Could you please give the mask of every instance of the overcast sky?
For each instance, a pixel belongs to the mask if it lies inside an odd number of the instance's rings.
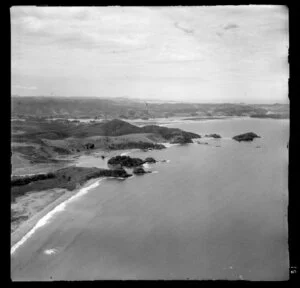
[[[12,94],[25,95],[88,96],[111,97],[123,97],[198,102],[288,103],[288,84],[289,70],[287,57],[289,41],[288,28],[288,10],[283,6],[225,6],[203,7],[31,7],[11,7],[11,48]]]

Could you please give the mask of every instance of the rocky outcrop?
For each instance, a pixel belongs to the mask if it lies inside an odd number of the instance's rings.
[[[120,143],[110,144],[108,147],[109,149],[114,150],[134,149],[141,149],[144,151],[148,151],[148,149],[156,149],[160,150],[166,148],[164,145],[160,144],[153,143],[149,142],[143,142],[139,141],[141,142],[134,142]]]
[[[131,176],[131,174],[128,174],[124,168],[116,168],[118,169],[107,170],[103,170],[104,174],[108,174],[105,176],[110,177],[115,177],[122,178],[126,178]]]
[[[94,149],[95,147],[96,146],[92,143],[87,143],[83,146],[85,146],[85,148],[89,150],[90,149]]]
[[[222,137],[218,134],[208,134],[206,135],[204,136],[206,137],[213,138],[217,139]]]
[[[148,157],[143,161],[146,163],[156,163],[157,162],[154,158],[150,157]]]
[[[192,139],[197,138],[201,138],[201,136],[195,133],[183,131],[183,130],[176,128],[170,128],[154,125],[148,125],[140,128],[142,133],[152,133],[158,135],[159,135],[169,142],[172,143],[192,143]]]
[[[130,168],[139,167],[145,163],[155,163],[157,162],[154,158],[150,157],[148,157],[144,160],[143,160],[139,158],[132,158],[128,156],[116,156],[114,157],[113,157],[108,160],[108,164],[117,167],[125,167]]]
[[[231,138],[239,142],[242,141],[253,141],[254,138],[259,138],[261,137],[256,134],[252,132],[247,132],[249,133],[246,133],[234,136],[235,137]]]
[[[141,167],[136,167],[133,169],[133,173],[137,175],[142,175],[146,173],[148,173],[151,171],[146,171]]]
[[[142,159],[138,158],[132,158],[128,156],[115,156],[117,157],[113,157],[108,160],[108,164],[111,165],[115,166],[117,165],[123,167],[131,168],[139,166],[140,166],[145,163],[144,162]]]
[[[170,143],[173,144],[184,144],[193,143],[192,138],[187,135],[183,134],[179,134],[181,135],[176,135],[171,139]]]

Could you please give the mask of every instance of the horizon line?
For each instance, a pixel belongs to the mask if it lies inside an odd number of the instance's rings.
[[[139,98],[134,98],[122,96],[112,96],[108,97],[102,96],[69,96],[47,95],[19,95],[13,94],[15,95],[11,95],[11,98],[57,98],[61,99],[63,98],[84,99],[103,99],[107,100],[122,99],[139,102],[152,102],[167,103],[188,104],[220,104],[253,105],[273,105],[277,104],[282,105],[289,105],[289,97],[288,99],[288,103],[284,102],[281,102],[277,101],[268,103],[262,102],[263,103],[255,102],[247,102],[239,101],[241,102],[236,101],[232,102],[225,101],[225,102],[218,101],[214,102],[196,102],[180,100],[169,100],[151,99],[147,98],[143,99]]]

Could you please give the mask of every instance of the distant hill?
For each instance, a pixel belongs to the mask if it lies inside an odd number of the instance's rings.
[[[12,105],[12,117],[33,117],[84,118],[106,118],[110,119],[117,118],[129,119],[166,117],[179,116],[240,116],[263,115],[269,113],[277,113],[288,116],[289,114],[289,105],[285,104],[267,105],[254,104],[254,105],[225,103],[221,104],[181,103],[155,103],[139,101],[123,98],[112,98],[110,99],[90,97],[84,98],[42,97],[12,97],[11,101]]]

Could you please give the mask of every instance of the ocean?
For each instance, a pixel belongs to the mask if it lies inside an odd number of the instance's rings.
[[[135,176],[125,180],[105,179],[86,193],[65,205],[64,210],[57,213],[46,224],[41,227],[12,255],[11,274],[13,280],[83,280],[116,279],[202,279],[288,280],[289,270],[287,212],[288,198],[288,160],[289,120],[257,119],[248,118],[240,119],[230,119],[182,122],[167,125],[203,135],[215,133],[222,135],[221,139],[202,138],[198,140],[209,144],[173,145],[166,149],[144,152],[136,150],[130,152],[129,156],[142,158],[153,157],[157,160],[168,160],[145,166],[154,173]],[[237,142],[231,139],[235,135],[247,132],[253,132],[261,136],[252,142]],[[101,158],[93,158],[89,164],[87,157],[86,165],[104,167]]]

